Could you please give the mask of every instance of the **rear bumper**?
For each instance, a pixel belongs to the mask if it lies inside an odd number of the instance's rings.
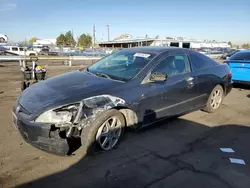
[[[233,70],[232,68],[232,80],[235,82],[250,82],[250,74],[249,69],[246,70],[242,69],[244,70],[234,68]],[[243,72],[238,72],[241,70]]]
[[[13,120],[15,119],[14,123],[16,127],[19,131],[24,141],[33,146],[37,148],[45,151],[51,153],[59,155],[67,155],[69,152],[69,145],[66,139],[60,138],[58,135],[58,138],[53,138],[51,132],[51,125],[49,124],[39,124],[25,120],[21,120],[19,117],[14,114],[13,115]]]
[[[233,87],[233,83],[235,82],[232,81],[226,86],[225,91],[225,96],[229,94],[231,91]]]

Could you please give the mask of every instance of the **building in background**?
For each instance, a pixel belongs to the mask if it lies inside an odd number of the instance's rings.
[[[123,34],[125,35],[120,35],[120,36],[111,41],[101,42],[99,44],[100,47],[115,48],[128,48],[138,46],[169,46],[185,48],[191,48],[195,49],[202,48],[228,48],[231,46],[226,42],[220,42],[213,40],[199,40],[191,39],[184,37],[165,37],[161,39],[158,36],[154,38],[142,37],[144,38],[132,38],[132,36],[128,34]]]
[[[56,45],[56,39],[37,39],[39,40],[35,40],[37,41],[32,44],[34,45],[50,45],[48,46],[52,45]]]

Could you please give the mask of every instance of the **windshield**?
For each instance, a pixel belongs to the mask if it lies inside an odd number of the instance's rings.
[[[99,76],[100,75],[107,78],[123,81],[128,81],[136,76],[152,59],[155,55],[155,54],[139,52],[133,51],[134,52],[123,50],[121,50],[106,57],[102,59],[93,65],[88,68],[88,71],[93,73]]]
[[[230,60],[250,60],[250,52],[239,52],[241,53],[237,53],[232,56],[231,56]]]

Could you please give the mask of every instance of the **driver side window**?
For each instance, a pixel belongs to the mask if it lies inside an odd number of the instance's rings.
[[[181,55],[177,54],[179,55],[172,55],[167,57],[160,61],[158,65],[156,66],[152,72],[153,73],[159,73],[166,74],[168,78],[169,77],[170,77],[186,73],[190,72],[190,66],[186,55]]]

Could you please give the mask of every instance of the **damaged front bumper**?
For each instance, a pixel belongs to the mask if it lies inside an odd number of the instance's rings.
[[[84,128],[91,124],[103,111],[110,109],[118,105],[122,105],[126,102],[121,99],[113,96],[106,95],[97,96],[88,98],[83,100],[78,103],[66,104],[43,112],[39,115],[35,112],[33,114],[22,106],[18,101],[13,108],[13,121],[15,125],[18,129],[21,135],[26,142],[32,145],[37,148],[41,149],[54,154],[63,155],[69,155],[78,149],[81,145],[81,133],[87,129],[84,130]],[[70,117],[66,116],[67,121],[61,114],[58,115],[59,112],[63,112],[65,111],[69,113],[67,114],[71,114]],[[74,107],[78,104],[76,110]]]
[[[68,155],[70,151],[69,143],[68,139],[61,138],[60,136],[54,136],[56,135],[51,133],[55,132],[52,129],[52,125],[48,124],[45,124],[37,123],[27,120],[23,119],[20,115],[16,114],[13,111],[13,121],[14,125],[19,131],[23,139],[29,144],[37,148],[48,152],[51,153],[59,155]]]

